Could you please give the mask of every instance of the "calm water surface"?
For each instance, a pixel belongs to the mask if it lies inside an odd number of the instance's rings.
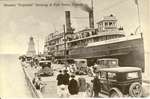
[[[23,71],[22,70],[20,63],[18,59],[18,56],[20,55],[0,55],[0,96],[5,97],[14,97],[18,98],[19,96],[19,98],[24,97],[32,97],[32,96],[28,87],[25,80]]]

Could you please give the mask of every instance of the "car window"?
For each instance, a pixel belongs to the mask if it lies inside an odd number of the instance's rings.
[[[111,65],[117,65],[117,61],[116,60],[112,60],[111,63]]]
[[[109,66],[113,65],[111,66],[113,66],[117,65],[117,61],[115,60],[109,60],[108,63]]]
[[[116,80],[117,78],[117,81],[121,82],[126,80],[126,73],[117,73]]]
[[[98,60],[97,63],[99,65],[103,65],[104,63],[104,61],[102,60]]]
[[[102,78],[106,79],[106,72],[101,72],[100,74],[100,78]]]
[[[80,63],[84,64],[86,62],[84,61],[80,61]]]
[[[106,59],[104,62],[103,60],[103,65],[108,65],[108,61]]]
[[[132,72],[127,74],[127,79],[131,79],[138,78],[138,72]]]
[[[115,80],[116,80],[116,73],[112,73],[108,72],[108,79]]]

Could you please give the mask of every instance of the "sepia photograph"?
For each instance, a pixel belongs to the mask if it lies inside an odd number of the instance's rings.
[[[115,98],[145,98],[150,97],[150,54],[150,48],[149,44],[150,40],[149,28],[150,22],[150,0],[0,0],[0,99],[3,98]]]

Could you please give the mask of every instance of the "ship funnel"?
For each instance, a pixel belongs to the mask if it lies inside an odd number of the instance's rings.
[[[90,28],[94,28],[94,19],[93,10],[89,12],[89,26]]]
[[[66,23],[66,31],[67,33],[71,33],[72,30],[71,25],[70,12],[71,11],[65,11]]]

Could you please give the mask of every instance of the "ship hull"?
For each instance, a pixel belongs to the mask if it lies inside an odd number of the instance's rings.
[[[125,41],[118,42],[107,44],[100,45],[87,47],[78,48],[74,49],[70,49],[69,52],[69,58],[84,58],[88,60],[88,64],[89,66],[94,65],[94,64],[98,58],[118,58],[119,60],[119,66],[130,66],[143,68],[141,69],[144,70],[144,51],[143,40],[142,38],[138,38],[138,39],[127,40]]]

